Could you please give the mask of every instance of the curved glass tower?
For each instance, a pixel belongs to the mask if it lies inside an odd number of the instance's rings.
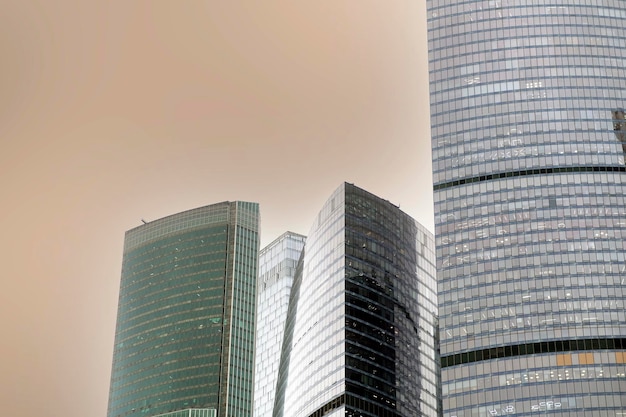
[[[257,203],[225,202],[179,213],[148,223],[126,232],[108,412],[109,417],[146,417],[166,414],[173,417],[206,417],[229,416],[249,417],[252,412],[256,280],[257,273],[259,209]]]
[[[562,416],[626,416],[626,242],[626,189],[624,108],[626,104],[626,2],[622,0],[427,0],[430,70],[432,140],[444,416],[451,417],[552,414]]]
[[[296,271],[287,318],[274,415],[289,417],[352,416],[373,417],[402,417],[437,416],[437,363],[435,349],[436,309],[434,257],[434,242],[431,234],[392,204],[350,184],[343,184],[332,195],[323,207],[310,231]]]

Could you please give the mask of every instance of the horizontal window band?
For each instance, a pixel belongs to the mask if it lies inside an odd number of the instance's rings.
[[[564,173],[598,172],[626,172],[626,167],[606,166],[574,166],[568,167],[545,168],[526,170],[501,172],[492,174],[464,178],[459,180],[452,181],[435,185],[433,188],[436,191],[457,186],[474,183],[499,179],[535,175],[557,174]]]
[[[492,359],[523,356],[535,354],[593,350],[605,350],[626,349],[626,338],[604,339],[596,339],[562,340],[503,346],[478,350],[445,356],[441,356],[441,368]]]
[[[329,413],[333,410],[338,408],[344,405],[346,401],[346,396],[347,395],[343,394],[331,400],[326,403],[321,407],[309,415],[308,417],[321,417]]]

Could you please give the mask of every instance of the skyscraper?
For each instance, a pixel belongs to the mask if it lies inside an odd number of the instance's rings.
[[[255,365],[254,417],[271,417],[273,408],[283,334],[290,293],[295,273],[297,263],[300,257],[305,240],[304,236],[287,231],[259,252],[259,275],[257,287],[257,316]]]
[[[153,221],[128,231],[125,240],[108,413],[109,417],[146,417],[160,415],[175,417],[249,417],[252,412],[256,278],[257,274],[259,210],[257,203],[237,202],[224,202],[176,214]]]
[[[431,116],[444,416],[453,417],[551,414],[573,416],[618,416],[626,414],[626,316],[625,312],[626,242],[626,171],[624,163],[624,111],[626,96],[626,4],[624,0],[484,0],[427,0],[430,70]]]
[[[379,417],[413,417],[437,415],[437,365],[435,344],[436,316],[434,245],[432,235],[397,207],[351,184],[343,184],[332,194],[319,213],[308,235],[303,254],[298,264],[291,294],[273,416],[297,417],[346,416]]]

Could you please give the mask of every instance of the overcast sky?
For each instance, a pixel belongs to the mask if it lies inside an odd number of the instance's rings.
[[[263,246],[288,229],[305,235],[322,203],[342,181],[351,182],[395,204],[433,231],[426,41],[425,2],[421,0],[246,0],[164,1],[5,0],[0,15],[0,188],[2,199],[0,255],[3,269],[0,296],[1,343],[0,402],[3,416],[106,417],[124,232],[148,220],[224,200],[256,201],[261,204]]]

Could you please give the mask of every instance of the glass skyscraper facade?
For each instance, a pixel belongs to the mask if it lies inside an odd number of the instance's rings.
[[[128,231],[125,238],[108,412],[108,417],[181,416],[224,416],[251,417],[253,401],[255,301],[259,239],[259,211],[257,203],[237,202],[224,202],[184,212],[153,221]]]
[[[398,417],[437,416],[438,406],[437,398],[436,313],[434,242],[432,235],[397,207],[351,184],[343,184],[332,194],[319,213],[311,229],[297,267],[289,304],[275,403],[274,416],[295,417],[318,417],[325,416]]]
[[[259,252],[259,276],[257,286],[257,312],[254,408],[254,417],[271,417],[274,403],[274,399],[285,323],[291,290],[297,263],[300,257],[306,237],[287,231]]]
[[[626,95],[626,6],[625,0],[427,0],[430,74],[432,142],[444,417],[530,416],[540,414],[564,416],[626,416],[626,315],[625,311],[626,271],[626,185],[624,119]]]

